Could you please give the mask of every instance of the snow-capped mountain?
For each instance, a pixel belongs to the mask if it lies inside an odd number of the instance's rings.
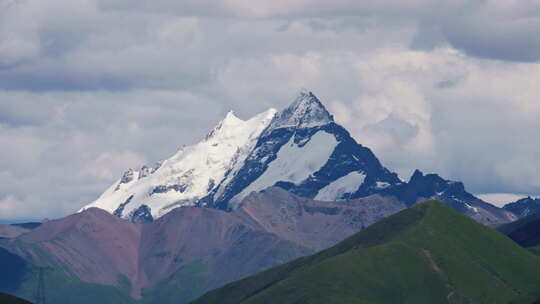
[[[129,170],[96,200],[83,208],[96,207],[104,209],[118,216],[139,221],[155,219],[180,206],[202,206],[229,210],[237,208],[245,197],[253,191],[259,191],[272,186],[278,186],[298,195],[319,200],[332,201],[366,196],[387,187],[402,183],[396,174],[383,167],[372,152],[355,141],[344,128],[335,123],[332,116],[313,93],[302,90],[290,106],[279,112],[271,109],[245,121],[238,118],[231,111],[200,143],[184,148],[168,159],[152,167],[144,167],[139,170]]]
[[[239,119],[231,112],[200,142],[192,146],[183,148],[170,158],[151,168],[145,166],[137,171],[130,169],[95,201],[82,209],[97,207],[106,210],[120,217],[153,218],[159,217],[177,206],[194,205],[202,198],[219,185],[231,168],[237,163],[242,163],[255,144],[262,131],[266,128],[276,113],[273,108],[246,121]]]
[[[396,174],[383,167],[371,150],[357,143],[344,128],[334,122],[333,118],[312,92],[302,92],[289,107],[278,113],[261,135],[255,147],[238,170],[233,170],[218,190],[211,193],[204,202],[205,205],[222,209],[235,208],[250,192],[262,190],[270,186],[276,185],[300,196],[322,200],[330,201],[362,197],[376,192],[381,189],[401,182]]]
[[[435,174],[425,175],[419,171],[415,172],[408,183],[401,181],[397,175],[384,167],[370,149],[356,142],[345,129],[334,121],[333,117],[313,93],[302,90],[289,107],[279,111],[271,109],[245,121],[238,118],[231,112],[199,143],[181,150],[170,158],[152,167],[144,167],[139,170],[129,170],[94,202],[83,208],[98,207],[116,215],[137,222],[151,221],[180,206],[197,206],[228,210],[237,209],[248,195],[275,186],[279,187],[299,196],[320,201],[335,201],[355,199],[375,194],[395,197],[408,206],[429,199],[437,199],[443,201],[458,211],[484,224],[495,224],[513,221],[517,218],[513,213],[484,202],[466,191],[462,183],[443,179]]]

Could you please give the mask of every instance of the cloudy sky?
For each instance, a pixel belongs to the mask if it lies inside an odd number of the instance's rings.
[[[280,108],[288,105],[301,87],[312,90],[359,142],[372,148],[384,164],[407,179],[415,168],[465,182],[472,193],[540,194],[540,144],[537,133],[540,129],[540,0],[408,0],[368,1],[346,0],[224,0],[220,1],[200,0],[0,0],[0,221],[59,217],[73,212],[96,197],[128,168],[151,164],[172,154],[180,147],[197,142],[231,108],[243,119],[271,107]]]

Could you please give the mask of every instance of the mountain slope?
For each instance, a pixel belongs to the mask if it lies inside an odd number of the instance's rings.
[[[10,225],[0,224],[0,238],[11,238],[16,237],[25,233],[29,231],[31,229],[26,229],[22,227],[18,226]]]
[[[540,290],[540,284],[536,279],[540,269],[540,258],[520,247],[504,236],[465,217],[438,202],[430,201],[405,210],[373,225],[331,248],[314,255],[298,259],[292,262],[231,284],[207,294],[193,303],[199,304],[214,303],[424,303],[505,303]]]
[[[520,245],[524,247],[529,247],[540,246],[540,214],[537,213],[521,219],[515,222],[500,226],[496,229],[505,234],[510,238]]]
[[[374,195],[359,199],[336,202],[322,202],[300,197],[278,187],[273,187],[257,193],[253,193],[245,199],[239,211],[254,220],[266,230],[286,239],[312,249],[321,250],[337,243],[347,237],[385,218],[406,208],[404,204],[394,198]]]
[[[302,92],[290,106],[278,113],[261,135],[254,149],[246,159],[242,167],[236,172],[232,172],[217,192],[211,193],[205,205],[222,209],[236,208],[249,193],[262,190],[271,186],[278,186],[300,196],[330,201],[366,196],[375,193],[381,188],[401,183],[396,174],[383,167],[371,150],[357,143],[344,128],[334,122],[333,118],[314,94],[310,92]]]
[[[92,208],[82,213],[78,213],[59,220],[48,221],[39,227],[15,239],[11,239],[2,245],[9,250],[35,265],[43,265],[50,266],[87,282],[106,285],[116,285],[118,281],[118,274],[122,274],[133,283],[138,276],[138,270],[136,266],[138,261],[138,246],[140,235],[138,227],[117,217],[113,216],[105,211],[97,208]]]
[[[44,291],[47,302],[50,303],[68,304],[73,303],[88,304],[95,303],[113,304],[132,303],[129,292],[126,287],[116,287],[84,282],[58,269],[48,268],[43,273],[45,287]],[[0,292],[12,295],[16,295],[20,298],[26,299],[32,301],[36,300],[36,293],[38,286],[39,267],[0,247]],[[0,303],[4,303],[4,299],[0,296]]]
[[[507,204],[502,208],[513,213],[520,218],[526,217],[540,212],[540,198],[536,198],[526,197],[515,202]]]
[[[330,246],[379,220],[404,209],[405,205],[392,198],[374,195],[369,197],[343,202],[320,202],[297,196],[285,190],[275,187],[247,196],[242,206],[230,212],[216,209],[187,206],[174,209],[153,222],[140,224],[127,221],[98,208],[92,208],[62,219],[50,221],[18,237],[0,240],[0,247],[9,250],[9,254],[24,262],[33,272],[36,265],[55,268],[53,282],[68,280],[90,284],[80,287],[86,289],[91,285],[107,296],[122,296],[123,301],[137,299],[144,303],[186,303],[207,291],[263,270]],[[25,297],[31,296],[25,290],[33,290],[34,279],[11,288],[11,293]],[[54,291],[62,287],[54,284],[48,287]],[[0,279],[11,280],[0,272]],[[21,272],[25,277],[27,272]]]
[[[138,213],[140,218],[156,218],[179,206],[185,206],[194,205],[216,187],[234,163],[242,163],[246,155],[252,148],[261,132],[266,128],[276,111],[271,109],[246,121],[242,121],[231,112],[198,144],[182,149],[170,158],[158,164],[152,168],[144,167],[137,171],[129,170],[94,202],[83,208],[98,207],[123,218],[131,218]]]
[[[428,200],[438,200],[443,202],[462,214],[466,215],[483,224],[488,225],[495,225],[514,221],[518,218],[512,212],[502,209],[485,202],[466,191],[463,183],[444,179],[436,174],[424,174],[420,171],[416,170],[407,183],[403,183],[388,188],[381,191],[382,194],[394,196],[409,206]]]

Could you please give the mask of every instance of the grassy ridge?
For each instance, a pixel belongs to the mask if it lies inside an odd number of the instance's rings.
[[[387,303],[507,303],[521,298],[533,304],[534,298],[524,299],[540,290],[540,283],[537,278],[540,271],[540,257],[520,247],[500,233],[476,223],[440,203],[432,201],[410,208],[384,220],[355,235],[336,246],[312,256],[298,259],[292,262],[231,284],[205,295],[194,303],[198,304],[215,303]]]

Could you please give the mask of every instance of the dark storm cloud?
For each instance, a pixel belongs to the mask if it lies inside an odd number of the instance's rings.
[[[463,50],[470,55],[485,58],[504,60],[509,60],[527,62],[535,62],[540,60],[540,37],[536,34],[540,32],[540,19],[535,19],[531,20],[515,20],[494,22],[491,20],[464,20],[452,26],[446,27],[443,31],[448,42],[456,48]]]
[[[416,28],[416,34],[410,45],[417,49],[431,49],[449,44],[472,56],[528,62],[540,60],[540,38],[536,34],[540,28],[537,5],[499,4],[495,1],[383,1],[375,3],[342,0],[329,3],[325,1],[277,1],[272,4],[262,2],[257,6],[244,1],[162,1],[158,3],[141,0],[135,1],[66,1],[56,0],[47,5],[26,1],[15,2],[1,16],[3,20],[0,35],[4,43],[0,51],[0,88],[12,90],[127,90],[135,88],[188,88],[209,82],[214,65],[226,62],[236,55],[252,55],[283,51],[288,52],[339,47],[343,42],[330,45],[316,39],[304,46],[294,43],[300,39],[283,38],[263,28],[265,22],[255,22],[261,18],[275,23],[274,32],[289,28],[291,23],[303,20],[315,32],[341,32],[351,27],[366,31],[375,29]],[[238,29],[249,24],[256,25],[249,34]]]
[[[463,51],[469,55],[482,58],[524,62],[535,62],[540,60],[540,38],[537,34],[540,29],[540,3],[533,1],[455,1],[461,4],[424,14],[418,19],[418,32],[411,45],[413,48],[426,49],[431,49],[448,43],[455,48]]]

